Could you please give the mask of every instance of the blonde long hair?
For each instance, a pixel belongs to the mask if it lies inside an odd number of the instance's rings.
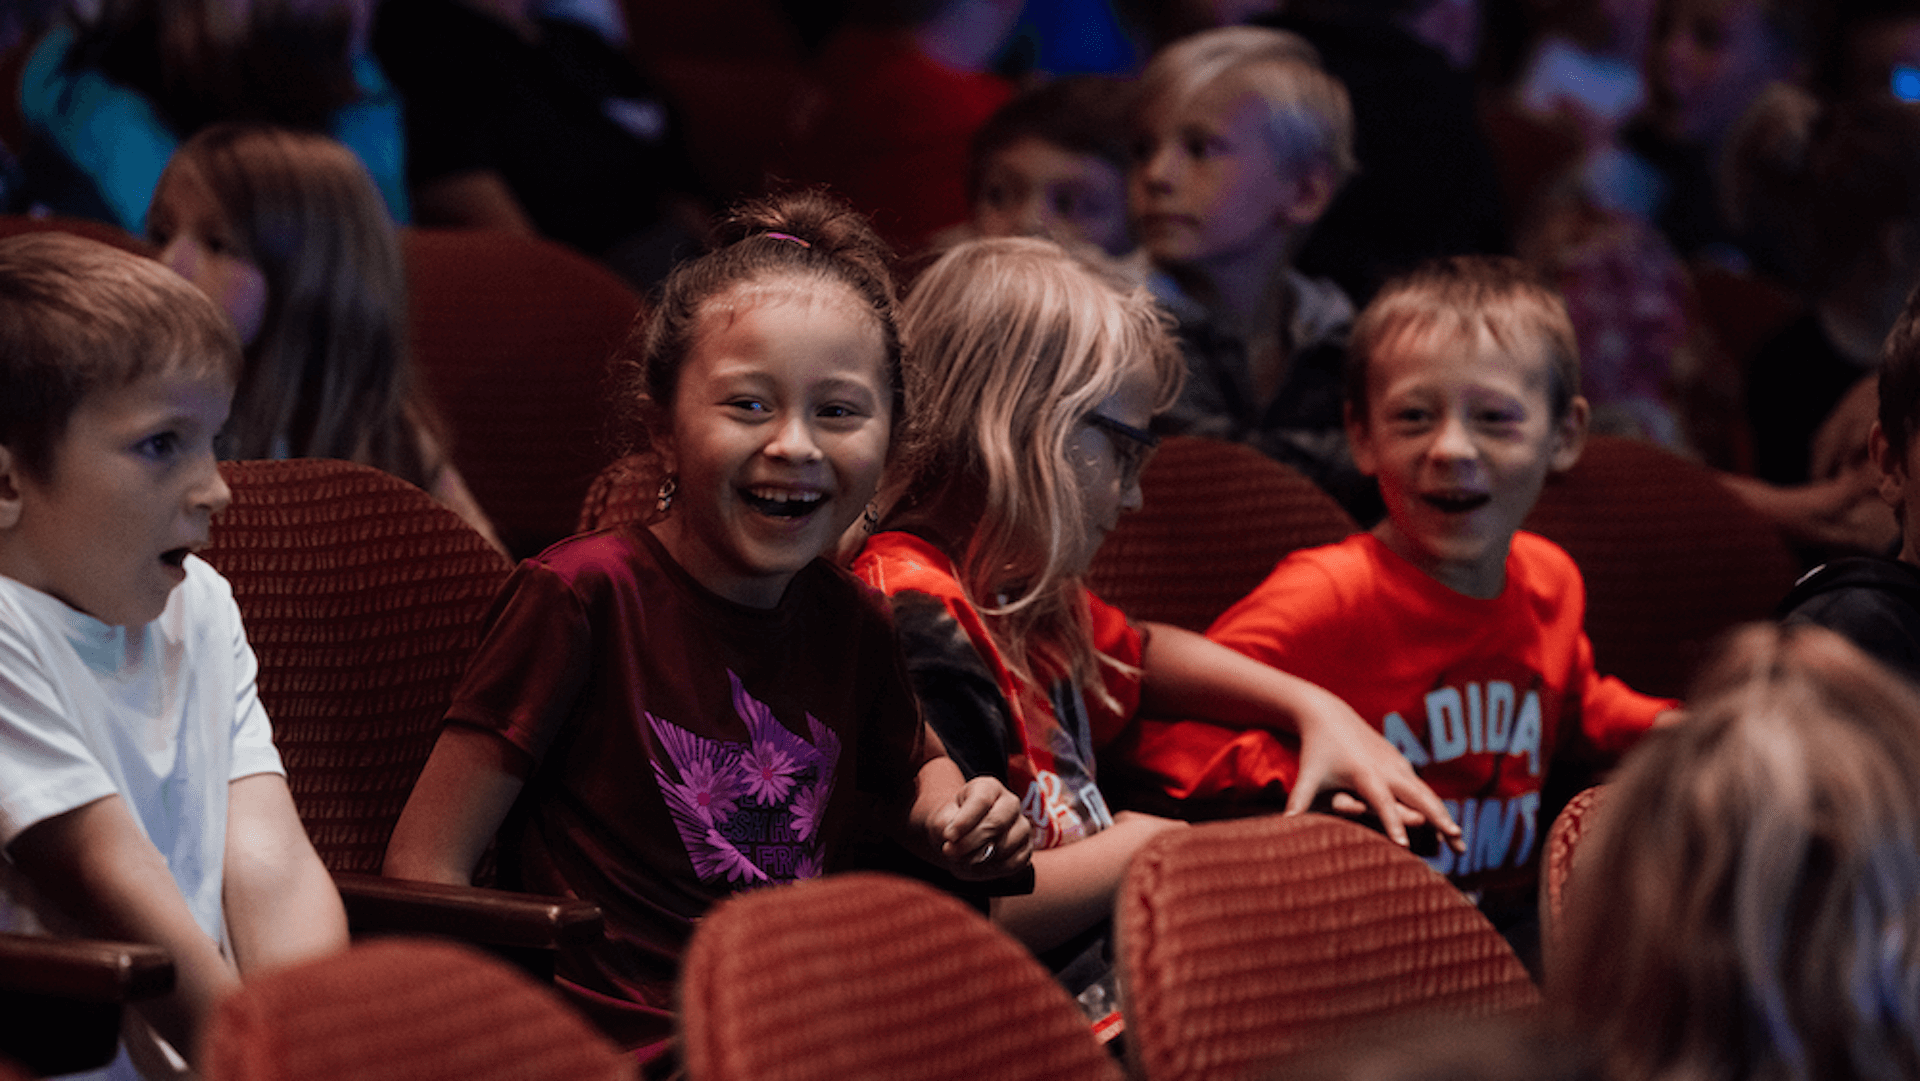
[[[911,347],[907,395],[913,405],[899,460],[880,498],[888,525],[925,532],[952,557],[969,600],[987,616],[1008,664],[1027,677],[1035,654],[1048,653],[1084,686],[1094,687],[1097,665],[1076,565],[1088,524],[1068,445],[1087,416],[1143,366],[1152,374],[1155,411],[1175,400],[1186,369],[1164,315],[1142,288],[1125,289],[1051,242],[1024,237],[973,241],[950,250],[920,276],[902,307],[902,334]]]
[[[223,124],[205,129],[181,147],[160,180],[159,193],[173,183],[201,183],[224,212],[242,256],[259,266],[267,285],[267,303],[260,332],[250,346],[232,411],[226,455],[239,458],[322,457],[360,461],[430,489],[441,462],[427,461],[427,445],[446,453],[444,431],[416,388],[406,337],[405,276],[397,237],[380,194],[356,156],[325,136],[255,125]]]
[[[1564,949],[1550,955],[1549,993],[1572,1023],[1593,1034],[1617,1081],[1839,1081],[1920,1076],[1920,693],[1835,634],[1817,627],[1762,625],[1741,631],[1697,684],[1686,721],[1652,733],[1622,768],[1571,882]]]

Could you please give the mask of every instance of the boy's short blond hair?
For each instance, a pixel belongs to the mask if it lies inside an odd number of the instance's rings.
[[[1256,95],[1267,105],[1269,139],[1278,162],[1284,166],[1319,165],[1329,169],[1336,188],[1357,171],[1351,103],[1345,85],[1321,67],[1317,51],[1303,37],[1286,31],[1248,26],[1234,26],[1205,31],[1177,40],[1156,53],[1142,75],[1135,115],[1146,110],[1185,102],[1199,95],[1225,91]]]
[[[1383,350],[1397,348],[1433,349],[1470,346],[1484,333],[1501,349],[1515,356],[1537,349],[1547,361],[1551,415],[1556,422],[1565,417],[1581,385],[1578,348],[1571,320],[1561,295],[1525,263],[1511,257],[1475,255],[1435,259],[1387,283],[1355,321],[1349,341],[1346,369],[1346,398],[1351,416],[1363,426],[1367,421],[1370,363]]]
[[[150,375],[184,371],[198,375],[217,373],[233,383],[241,369],[241,346],[227,316],[197,288],[156,261],[70,234],[47,230],[0,239],[0,439],[29,477],[42,482],[52,480],[54,451],[76,409],[91,394],[124,386]]]

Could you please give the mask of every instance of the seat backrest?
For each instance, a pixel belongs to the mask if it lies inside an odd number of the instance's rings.
[[[629,455],[612,462],[596,476],[583,500],[576,528],[582,532],[647,521],[655,512],[661,476],[644,455]]]
[[[682,961],[679,1016],[684,1062],[691,1081],[889,1081],[900,1078],[934,1081],[992,1078],[1002,1081],[1119,1080],[1118,1066],[1097,1044],[1080,1010],[1026,949],[953,897],[907,879],[863,872],[740,894],[715,907],[696,928]]]
[[[407,273],[412,351],[430,395],[451,428],[454,462],[513,557],[527,557],[570,533],[589,482],[609,458],[604,448],[609,419],[607,361],[640,312],[641,301],[621,279],[591,259],[556,243],[497,230],[406,230],[402,233]]]
[[[1543,953],[1550,953],[1558,946],[1556,937],[1566,905],[1566,884],[1574,866],[1579,844],[1595,820],[1595,810],[1606,793],[1605,785],[1595,785],[1575,794],[1555,817],[1542,849],[1539,910]]]
[[[410,1081],[618,1081],[632,1076],[631,1063],[547,988],[494,960],[462,947],[434,941],[380,939],[313,961],[253,977],[216,1007],[203,1038],[199,1065],[207,1081],[336,1081],[348,1078],[404,1078]]]
[[[506,560],[466,523],[418,488],[367,466],[332,460],[224,462],[221,469],[233,491],[232,505],[213,523],[210,547],[200,554],[230,581],[259,665],[258,692],[270,718],[298,810],[323,861],[335,871],[377,872],[393,825],[430,751],[451,695],[509,570]]]
[[[1116,919],[1130,1055],[1145,1081],[1234,1081],[1265,1077],[1282,1057],[1332,1041],[1357,1026],[1381,1027],[1438,1013],[1477,1015],[1529,1008],[1539,1001],[1538,991],[1507,943],[1457,889],[1418,858],[1362,825],[1310,813],[1201,824],[1156,836],[1134,858],[1118,895]]]
[[[1142,475],[1143,509],[1124,516],[1097,553],[1088,577],[1093,592],[1136,619],[1160,621],[1200,631],[1262,581],[1284,555],[1296,549],[1336,542],[1358,529],[1349,515],[1330,497],[1300,473],[1244,445],[1190,437],[1168,437]]]
[[[1618,437],[1593,436],[1573,470],[1549,480],[1524,526],[1562,546],[1575,558],[1585,580],[1588,597],[1586,624],[1599,672],[1616,676],[1642,692],[1670,696],[1683,695],[1692,671],[1721,633],[1742,622],[1766,618],[1797,577],[1798,562],[1777,528],[1722,486],[1711,469],[1650,443]]]

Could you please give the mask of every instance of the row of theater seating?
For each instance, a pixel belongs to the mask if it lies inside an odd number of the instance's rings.
[[[324,861],[337,874],[356,929],[452,934],[488,944],[539,971],[543,949],[598,934],[598,913],[589,906],[476,891],[397,884],[374,877],[388,834],[433,742],[441,715],[509,564],[463,523],[420,491],[373,469],[332,461],[232,462],[222,467],[236,495],[204,555],[231,580],[261,664],[260,686],[304,821]],[[1533,522],[1580,555],[1594,579],[1592,620],[1603,665],[1649,658],[1641,685],[1667,691],[1690,653],[1725,625],[1764,613],[1792,575],[1792,560],[1764,523],[1751,522],[1698,467],[1640,444],[1601,439],[1581,467],[1549,489]],[[1148,508],[1110,537],[1093,574],[1099,587],[1138,616],[1202,627],[1292,547],[1335,539],[1353,526],[1301,477],[1239,446],[1173,438],[1146,471]],[[580,505],[576,526],[584,529],[638,519],[650,508],[653,479],[636,461],[622,460],[605,469]],[[66,985],[70,997],[113,997],[150,992],[159,957],[136,949],[82,956],[77,969],[96,981]],[[0,960],[0,994],[20,992],[22,978],[49,972],[45,943],[29,943],[40,959],[25,965]],[[1204,903],[1188,898],[1160,913],[1209,911]],[[1222,848],[1257,853],[1261,846],[1242,839]],[[1229,882],[1254,876],[1238,870],[1217,876]],[[1230,958],[1247,954],[1243,944],[1223,950]],[[58,1035],[52,1025],[24,1031]]]

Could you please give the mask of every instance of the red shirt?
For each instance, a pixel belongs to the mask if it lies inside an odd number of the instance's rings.
[[[839,569],[817,560],[800,571],[775,609],[748,608],[712,594],[685,573],[645,529],[625,528],[574,537],[521,564],[507,584],[447,719],[494,731],[533,758],[535,767],[501,834],[501,869],[508,886],[593,900],[606,914],[605,941],[559,958],[556,975],[575,1002],[631,1047],[662,1044],[672,1032],[672,995],[680,953],[695,921],[716,901],[742,889],[817,875],[829,868],[851,828],[874,820],[878,800],[904,793],[921,758],[919,714],[879,601]]]
[[[1546,539],[1522,531],[1513,537],[1504,592],[1492,599],[1470,598],[1437,582],[1368,534],[1290,555],[1247,597],[1223,614],[1207,633],[1215,641],[1322,686],[1341,697],[1403,752],[1465,830],[1469,852],[1458,858],[1445,851],[1432,862],[1464,889],[1531,883],[1542,830],[1538,817],[1541,782],[1557,750],[1570,741],[1608,758],[1624,752],[1672,702],[1643,695],[1594,671],[1591,647],[1584,630],[1584,586],[1572,558]],[[1198,722],[1144,723],[1138,757],[1176,796],[1211,795],[1284,785],[1292,781],[1298,762],[1263,750],[1263,732],[1243,733]]]

